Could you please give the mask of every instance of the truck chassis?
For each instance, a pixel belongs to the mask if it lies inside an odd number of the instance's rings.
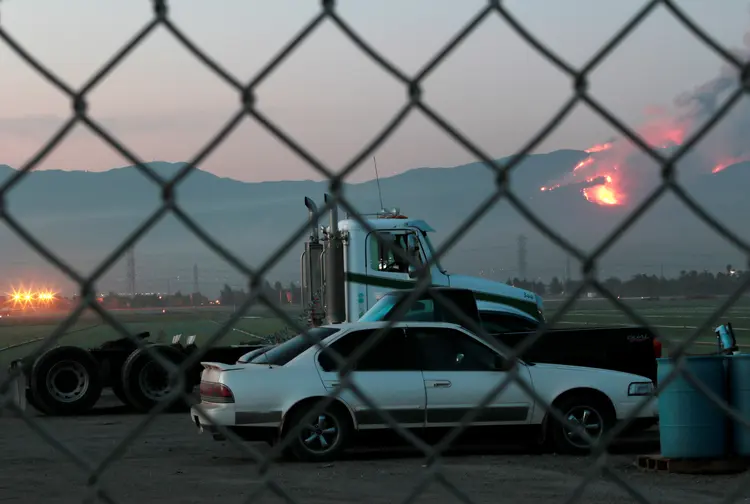
[[[109,388],[121,402],[139,412],[148,412],[172,391],[168,373],[133,341],[127,338],[120,338],[90,349],[73,346],[60,346],[49,349],[35,359],[30,356],[11,362],[11,370],[21,365],[26,385],[25,397],[27,402],[41,413],[51,416],[81,415],[92,409],[100,399],[103,390]],[[177,366],[199,349],[191,336],[186,344],[181,344],[179,335],[169,344],[145,342],[149,347]],[[242,344],[238,345],[213,347],[206,350],[201,360],[233,364],[245,353],[267,346],[263,344]],[[202,366],[198,362],[188,370],[185,376],[185,392],[189,395],[200,381]],[[176,400],[167,410],[184,410],[188,406],[184,400]],[[135,336],[143,341],[151,337],[148,331]]]

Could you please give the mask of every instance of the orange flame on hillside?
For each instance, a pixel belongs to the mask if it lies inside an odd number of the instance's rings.
[[[624,196],[618,192],[618,189],[611,176],[605,176],[606,183],[582,189],[582,193],[587,200],[593,203],[610,206],[615,205],[621,205],[624,201]]]
[[[590,154],[593,153],[602,152],[608,150],[613,146],[613,142],[605,142],[607,143],[599,144],[595,145],[585,150],[585,152]]]
[[[581,190],[583,196],[590,202],[604,206],[615,206],[625,204],[629,198],[625,186],[634,183],[630,180],[636,174],[628,170],[627,159],[638,151],[638,147],[626,141],[614,140],[609,142],[594,145],[584,150],[588,155],[574,166],[571,173],[562,181],[542,187],[541,191],[550,191],[563,185],[589,183],[595,184]],[[670,118],[661,116],[654,118],[637,130],[637,134],[649,145],[654,148],[665,148],[681,144],[686,137],[687,125]],[[594,183],[601,179],[603,183]]]
[[[742,162],[750,160],[750,155],[745,157],[735,157],[729,158],[718,163],[712,168],[711,173],[715,174],[721,172],[729,166]]]
[[[582,159],[578,159],[565,176],[542,187],[541,191],[549,191],[559,187],[574,184],[582,187],[581,192],[588,201],[601,205],[611,206],[624,204],[635,192],[643,192],[644,186],[650,178],[658,184],[659,174],[658,163],[653,163],[649,167],[648,153],[640,153],[639,145],[621,137],[586,148]],[[722,103],[726,105],[738,83],[738,71],[733,65],[725,64],[720,70],[717,76],[679,94],[670,107],[649,106],[645,111],[647,120],[632,132],[654,150],[668,150],[685,144],[688,138],[720,112]],[[713,128],[712,136],[702,138],[685,158],[680,174],[685,174],[685,165],[689,169],[710,170],[714,174],[720,173],[733,164],[750,161],[750,145],[747,141],[747,132],[750,128],[750,103],[736,104],[732,111]],[[743,38],[744,48],[733,48],[731,52],[743,61],[750,59],[750,31]],[[669,157],[670,152],[659,152],[664,158]]]
[[[573,170],[574,171],[584,168],[594,163],[594,159],[591,157],[587,157],[576,165]]]

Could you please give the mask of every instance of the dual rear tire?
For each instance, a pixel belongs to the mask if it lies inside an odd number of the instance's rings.
[[[28,374],[29,384],[26,394],[27,402],[41,413],[52,416],[82,415],[92,409],[101,396],[104,384],[100,363],[89,351],[79,347],[62,346],[48,350],[35,360]],[[183,396],[173,396],[169,373],[144,350],[139,348],[133,351],[112,377],[112,390],[116,397],[125,404],[140,412],[148,412],[163,400],[171,400],[165,411],[185,410],[187,403]],[[175,347],[164,345],[153,345],[149,347],[175,366],[179,366],[186,357],[186,353]],[[196,384],[190,372],[184,376],[185,393],[190,393]]]
[[[78,415],[86,412],[91,409],[101,396],[103,385],[98,362],[89,352],[82,348],[70,346],[61,346],[49,350],[36,359],[31,368],[29,388],[27,392],[27,400],[31,405],[44,414],[61,416]]]
[[[170,399],[173,389],[169,373],[164,367],[153,359],[145,349],[138,349],[130,354],[123,365],[118,385],[121,390],[115,390],[115,394],[125,403],[140,412],[148,412],[161,402]],[[172,346],[160,345],[155,345],[150,348],[176,367],[180,365],[187,356],[184,352]],[[177,411],[186,409],[188,405],[183,396],[174,398],[164,411]],[[194,381],[188,372],[183,378],[184,393],[189,394],[195,386]],[[123,396],[120,398],[118,392]]]

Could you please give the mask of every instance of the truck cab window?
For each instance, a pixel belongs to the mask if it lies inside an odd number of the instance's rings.
[[[378,231],[377,233],[380,240],[371,234],[369,238],[370,268],[376,271],[392,273],[408,273],[408,267],[409,263],[401,257],[401,255],[408,256],[408,236],[412,235],[416,237],[416,233],[412,232]],[[396,254],[382,243],[381,240],[391,244],[394,248],[402,250],[404,254]],[[417,259],[422,263],[422,251]]]
[[[371,348],[357,361],[353,369],[357,371],[419,371],[418,361],[416,351],[402,328],[391,329]],[[377,330],[358,330],[347,334],[332,343],[330,347],[340,354],[342,358],[347,359],[359,348],[363,345],[371,345],[369,338],[376,335]],[[321,352],[318,356],[318,360],[322,369],[327,372],[336,371],[336,363],[332,358]]]

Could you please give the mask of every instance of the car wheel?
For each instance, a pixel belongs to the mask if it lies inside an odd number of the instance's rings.
[[[335,460],[345,448],[351,432],[351,424],[347,413],[342,407],[329,407],[301,429],[290,445],[289,450],[296,459],[307,462],[319,462]],[[301,409],[291,417],[288,432],[297,429],[299,424],[306,421],[306,417],[312,409]]]
[[[577,395],[566,397],[556,402],[552,405],[572,424],[581,426],[591,439],[595,442],[611,429],[615,422],[613,409],[610,404],[592,394],[577,394]],[[556,452],[577,455],[584,455],[590,452],[591,446],[585,438],[567,426],[562,424],[556,420],[551,419],[551,441]]]

